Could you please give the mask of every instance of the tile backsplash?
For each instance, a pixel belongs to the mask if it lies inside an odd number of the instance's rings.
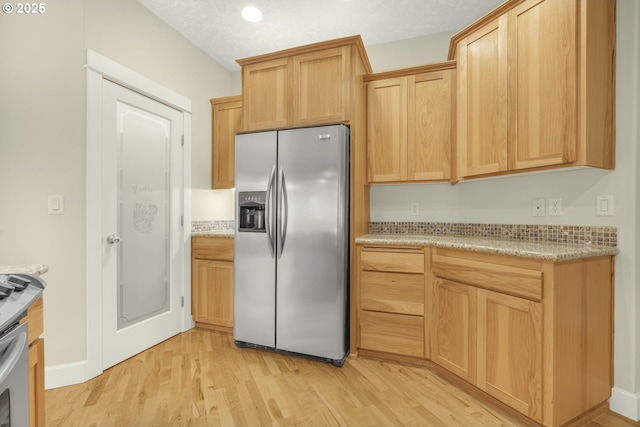
[[[454,223],[430,222],[370,222],[369,227],[369,234],[421,234],[478,237],[492,237],[513,240],[536,241],[583,244],[588,244],[617,247],[617,227],[613,226],[545,225],[495,224]]]
[[[215,220],[213,221],[192,221],[191,226],[191,232],[213,231],[222,230],[233,230],[235,222],[234,220]]]
[[[491,224],[428,222],[370,222],[369,227],[369,234],[420,234],[477,237],[490,237],[513,240],[584,244],[589,244],[613,247],[617,247],[617,227],[613,226],[556,225]],[[234,230],[235,220],[216,220],[214,221],[192,221],[192,232],[223,230]]]

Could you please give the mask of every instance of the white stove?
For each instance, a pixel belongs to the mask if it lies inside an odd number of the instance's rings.
[[[17,274],[0,274],[0,335],[8,328],[18,322],[21,318],[25,316],[28,308],[40,297],[46,285],[44,281],[37,276],[23,273]]]

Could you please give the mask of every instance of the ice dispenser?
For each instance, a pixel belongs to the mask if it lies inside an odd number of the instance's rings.
[[[239,232],[265,232],[265,211],[266,191],[252,191],[250,192],[239,192],[238,198],[239,208],[239,218],[240,222],[239,227]]]

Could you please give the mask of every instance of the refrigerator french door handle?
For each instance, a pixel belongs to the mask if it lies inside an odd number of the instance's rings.
[[[278,227],[279,231],[278,248],[278,259],[281,258],[285,243],[287,227],[288,207],[288,202],[285,177],[284,172],[281,165],[279,168],[279,176],[278,183],[279,189],[278,193],[279,197],[278,204]]]
[[[273,189],[276,173],[276,167],[277,166],[273,165],[268,184],[267,188],[265,206],[265,225],[269,249],[271,258],[274,258],[275,252],[275,237],[273,231],[272,216],[273,218],[273,206],[272,202],[273,196]]]

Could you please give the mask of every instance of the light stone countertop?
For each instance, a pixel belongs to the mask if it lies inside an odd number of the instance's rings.
[[[367,234],[355,239],[357,244],[381,244],[419,246],[431,246],[454,249],[460,249],[472,251],[515,256],[555,261],[567,260],[603,256],[615,255],[619,252],[616,247],[582,244],[559,243],[535,241],[525,241],[505,239],[481,237],[411,234]],[[191,232],[193,237],[200,236],[234,238],[234,229],[223,229]]]
[[[0,273],[6,274],[25,273],[40,276],[48,271],[48,265],[44,264],[18,264],[16,265],[0,265]]]
[[[202,236],[217,237],[230,238],[234,238],[235,230],[233,229],[225,229],[221,230],[217,230],[195,231],[190,234],[193,237]]]
[[[586,244],[575,244],[547,242],[522,241],[494,238],[436,235],[401,234],[367,234],[355,239],[357,244],[379,244],[402,245],[432,246],[444,248],[459,249],[481,252],[555,261],[577,259],[601,256],[616,255],[618,251],[616,247],[590,245]]]

